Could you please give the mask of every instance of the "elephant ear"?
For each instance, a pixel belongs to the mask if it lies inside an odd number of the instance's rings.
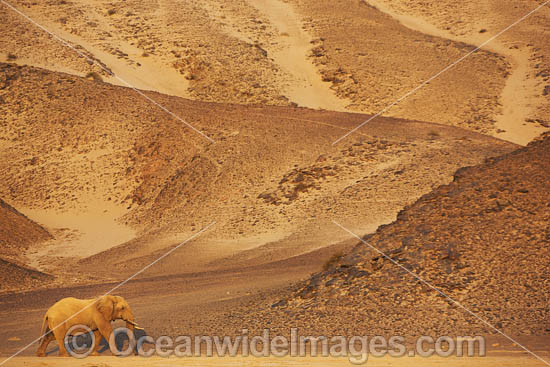
[[[99,299],[96,306],[99,312],[104,316],[106,320],[111,321],[113,317],[114,309],[114,301],[112,296],[104,296],[100,298]]]

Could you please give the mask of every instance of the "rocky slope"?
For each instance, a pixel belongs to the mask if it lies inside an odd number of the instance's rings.
[[[42,227],[28,218],[0,198],[0,247],[2,250],[2,255],[11,258],[19,258],[22,251],[28,248],[32,244],[50,239],[51,235]]]
[[[363,237],[363,241],[375,247],[402,266],[398,266],[363,242],[359,242],[352,251],[327,270],[319,273],[274,304],[249,305],[251,309],[262,310],[249,315],[229,311],[228,319],[257,327],[266,323],[285,332],[289,324],[317,335],[349,333],[416,335],[451,335],[494,334],[494,330],[407,272],[412,272],[498,329],[509,335],[541,335],[550,333],[548,295],[550,291],[550,188],[546,182],[550,167],[550,134],[544,138],[532,143],[527,147],[488,161],[483,164],[458,170],[452,183],[437,188],[400,212],[395,222],[381,227],[373,234]]]

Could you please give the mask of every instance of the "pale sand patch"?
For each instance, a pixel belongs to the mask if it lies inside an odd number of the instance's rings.
[[[72,210],[61,212],[53,210],[35,209],[21,209],[22,213],[52,232],[56,238],[50,241],[39,249],[31,249],[27,254],[30,266],[43,270],[48,270],[43,267],[50,264],[52,258],[84,258],[106,250],[134,238],[135,233],[133,229],[118,222],[117,219],[123,216],[127,211],[123,206],[97,198],[91,198],[87,203],[85,210]]]
[[[530,56],[529,50],[508,45],[502,39],[496,38],[481,49],[504,55],[512,65],[512,70],[501,93],[500,100],[502,106],[502,113],[496,116],[496,120],[494,136],[520,145],[524,145],[548,129],[532,124],[526,124],[525,120],[535,108],[539,104],[544,102],[542,98],[535,93],[537,89],[537,82],[530,74],[529,60]],[[419,17],[401,13],[394,10],[387,1],[379,0],[364,0],[369,4],[375,7],[380,11],[392,17],[408,28],[430,35],[449,39],[477,46],[495,35],[489,32],[482,34],[477,33],[458,36],[450,32],[439,28]],[[477,28],[484,28],[480,24]],[[512,28],[509,32],[513,32]]]
[[[293,83],[286,87],[285,95],[300,106],[339,111],[346,111],[345,107],[349,102],[339,98],[330,88],[331,82],[323,82],[320,74],[308,57],[310,51],[312,47],[311,42],[312,38],[303,30],[300,18],[291,5],[282,1],[257,0],[248,2],[260,11],[279,31],[279,35],[276,39],[278,47],[273,49],[270,55],[279,66],[293,78]]]
[[[69,74],[82,76],[81,74],[70,67],[64,66],[46,59],[42,60],[32,55],[23,55],[19,56],[14,60],[8,60],[6,53],[0,52],[0,61],[15,64],[21,66],[30,66],[39,67],[48,70],[60,72]]]

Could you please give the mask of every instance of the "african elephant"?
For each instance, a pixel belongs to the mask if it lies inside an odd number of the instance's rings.
[[[58,344],[59,350],[59,356],[68,356],[64,341],[67,332],[73,325],[85,325],[94,331],[95,343],[92,355],[97,355],[100,347],[100,343],[102,335],[108,342],[112,332],[111,321],[119,319],[126,321],[126,327],[131,330],[134,330],[134,317],[129,305],[122,297],[118,296],[107,295],[98,298],[82,300],[70,297],[62,299],[49,308],[44,317],[42,327],[41,335],[43,335],[37,353],[38,356],[45,356],[47,345],[55,338]]]

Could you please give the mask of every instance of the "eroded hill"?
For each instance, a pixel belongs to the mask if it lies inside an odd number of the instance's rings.
[[[519,150],[490,160],[483,164],[458,170],[452,183],[437,188],[400,212],[395,222],[381,227],[371,235],[364,236],[354,249],[326,271],[318,273],[273,305],[249,305],[249,309],[261,310],[250,316],[234,312],[227,318],[248,325],[260,325],[267,321],[284,331],[289,323],[316,335],[341,335],[353,330],[354,335],[454,335],[495,334],[494,330],[407,272],[412,272],[487,322],[508,335],[548,335],[550,252],[548,244],[550,240],[550,190],[546,180],[550,167],[550,135],[546,137]],[[398,266],[365,243],[375,247],[403,267]]]
[[[254,104],[287,105],[296,104],[307,107],[376,113],[469,53],[478,45],[538,5],[537,1],[529,0],[517,6],[512,1],[481,3],[472,0],[460,3],[461,12],[447,10],[458,5],[445,2],[407,2],[361,1],[344,2],[299,0],[247,1],[181,1],[166,0],[144,3],[140,1],[72,1],[12,2],[17,11],[7,7],[0,14],[3,40],[2,60],[101,79],[119,85],[130,84],[138,88],[205,101]],[[548,9],[543,9],[506,34],[500,48],[489,45],[465,58],[385,113],[397,117],[448,124],[495,135],[500,130],[513,130],[512,135],[501,132],[501,136],[515,142],[517,130],[548,125],[545,115],[548,109],[548,49],[541,32],[548,23]],[[500,119],[518,115],[512,110],[520,98],[522,120],[511,126],[499,124]],[[385,11],[382,5],[412,18],[413,27]],[[54,34],[44,32],[16,11],[21,12]],[[523,144],[544,130],[537,129],[519,142]],[[519,74],[514,74],[518,60],[522,63]],[[508,93],[515,90],[515,99]]]
[[[146,264],[170,247],[215,221],[213,228],[168,258],[162,268],[149,270],[163,273],[189,271],[205,266],[228,267],[243,262],[258,263],[285,258],[339,242],[349,236],[333,228],[332,218],[347,218],[352,228],[363,233],[372,231],[380,224],[391,222],[402,207],[439,185],[448,182],[455,170],[513,150],[515,145],[461,129],[432,123],[384,118],[373,121],[359,133],[334,147],[332,141],[369,116],[357,114],[316,111],[301,108],[245,106],[197,102],[150,92],[149,96],[213,139],[213,143],[153,105],[130,89],[36,68],[1,64],[1,118],[2,130],[0,171],[3,177],[0,193],[31,218],[48,228],[55,238],[44,250],[27,252],[30,262],[42,269],[58,269],[85,258],[83,274],[95,263],[110,264],[100,276],[118,278]]]

